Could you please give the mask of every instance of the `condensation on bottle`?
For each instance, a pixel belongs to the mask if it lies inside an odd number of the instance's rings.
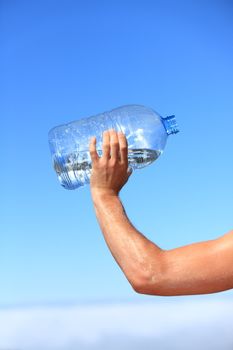
[[[62,186],[67,189],[75,189],[90,183],[92,164],[89,149],[90,137],[96,136],[96,148],[100,157],[102,154],[102,137],[105,130],[113,129],[117,131],[121,131],[126,135],[128,146],[128,166],[134,170],[140,169],[153,163],[163,152],[169,135],[179,132],[174,114],[167,117],[162,117],[152,109],[141,105],[126,105],[101,114],[85,118],[55,127],[49,131],[49,144],[52,156],[52,161],[54,169]]]

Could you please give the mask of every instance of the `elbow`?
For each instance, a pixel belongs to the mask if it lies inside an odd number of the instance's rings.
[[[153,277],[153,282],[152,284],[151,279],[143,279],[135,281],[132,283],[131,284],[134,291],[139,294],[150,295],[154,295],[161,296],[168,295],[164,293],[164,285],[162,285],[161,281],[157,276],[156,279]]]
[[[167,264],[165,259],[166,257],[163,250],[163,252],[160,256],[160,259],[156,261],[156,267],[151,264],[146,265],[146,269],[144,265],[143,271],[138,272],[134,279],[130,281],[132,287],[135,292],[139,294],[151,295],[162,296],[168,296],[172,295],[172,291],[169,287],[169,280],[168,275],[169,273]]]
[[[131,282],[131,285],[134,291],[139,294],[152,295],[162,296],[169,295],[166,293],[168,293],[165,279],[163,274],[156,272],[154,273],[146,273],[142,276],[139,277],[135,279]]]
[[[137,282],[131,283],[131,284],[134,291],[139,294],[148,294],[147,292],[148,288],[147,284],[145,282],[139,281],[135,281]]]

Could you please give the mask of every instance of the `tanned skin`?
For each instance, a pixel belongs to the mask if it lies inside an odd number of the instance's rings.
[[[133,226],[127,216],[119,196],[120,191],[129,179],[131,172],[128,168],[128,147],[125,135],[111,129],[103,132],[102,157],[98,155],[96,148],[96,137],[91,138],[89,147],[92,163],[92,172],[90,182],[91,194],[97,219],[107,245],[117,263],[136,292],[144,294],[169,296],[214,293],[233,288],[233,230],[216,239],[192,244],[169,250],[164,250],[149,240]]]

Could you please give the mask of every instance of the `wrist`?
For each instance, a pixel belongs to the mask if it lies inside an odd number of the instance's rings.
[[[103,200],[105,201],[112,198],[117,198],[119,197],[117,193],[113,190],[107,189],[92,189],[91,187],[91,194],[92,198],[94,201]]]

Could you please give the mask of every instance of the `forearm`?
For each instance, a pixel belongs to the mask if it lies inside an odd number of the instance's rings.
[[[159,283],[162,275],[162,255],[163,251],[157,246],[146,238],[131,224],[124,210],[124,208],[118,196],[110,195],[103,195],[93,194],[92,196],[96,215],[105,240],[114,258],[135,290],[139,291],[141,286],[145,285],[150,278],[153,270],[154,284]]]
[[[204,242],[196,243],[166,251],[161,249],[155,244],[150,241],[133,226],[127,217],[119,197],[108,195],[93,195],[93,201],[96,215],[106,242],[113,256],[132,286],[137,292],[145,294],[170,296],[211,293],[217,292],[233,288],[233,260],[232,251],[233,247],[232,232],[217,239]]]
[[[209,293],[226,290],[233,287],[233,231],[219,239],[190,245],[166,251],[161,249],[136,230],[127,217],[118,195],[123,185],[127,182],[130,175],[128,171],[128,154],[127,141],[123,133],[117,133],[113,130],[103,132],[102,158],[96,152],[96,137],[92,138],[89,147],[92,163],[92,173],[90,181],[92,197],[96,214],[98,220],[106,242],[114,258],[135,290],[139,293],[157,295],[180,295]]]

